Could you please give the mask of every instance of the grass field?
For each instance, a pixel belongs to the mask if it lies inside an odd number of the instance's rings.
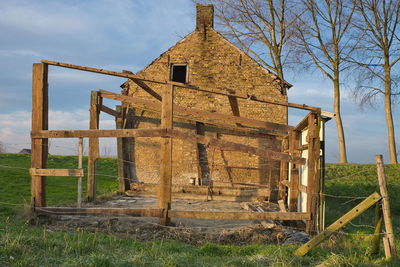
[[[26,214],[29,209],[23,206],[30,203],[30,177],[28,173],[30,162],[30,154],[0,154],[0,266],[59,266],[229,266],[380,266],[384,265],[399,266],[400,261],[389,263],[385,262],[382,247],[379,255],[368,255],[367,251],[372,230],[369,226],[373,225],[374,213],[372,209],[366,212],[344,229],[345,234],[337,234],[302,258],[294,256],[293,252],[299,245],[271,245],[257,244],[243,246],[208,244],[197,247],[173,241],[164,240],[144,242],[130,239],[118,238],[110,234],[85,232],[84,228],[71,232],[54,232],[41,227],[33,226],[28,223]],[[378,190],[375,165],[340,165],[328,164],[326,175],[327,211],[327,223],[332,222],[362,200],[337,196],[365,197]],[[72,203],[76,198],[76,178],[50,177],[47,181],[47,198],[50,205]],[[399,234],[400,204],[400,166],[389,166],[385,167],[391,201],[394,226],[397,238]],[[115,191],[117,187],[116,178],[116,160],[107,158],[99,160],[98,171],[101,175],[98,182],[99,194]],[[77,164],[77,157],[49,156],[48,168],[75,168]]]

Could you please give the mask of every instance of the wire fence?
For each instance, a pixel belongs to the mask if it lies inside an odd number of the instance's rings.
[[[365,232],[375,228],[373,220],[369,214],[360,220],[349,223],[349,226],[355,229],[355,232],[349,233],[342,230],[335,233],[351,236],[372,236],[377,234]],[[230,168],[226,161],[220,159],[218,161],[214,159],[214,163],[210,163],[210,157],[200,157],[200,159],[196,159],[184,158],[178,162],[172,162],[173,168],[179,166],[185,166],[181,172],[197,170],[199,162],[208,162],[212,168],[219,164],[225,169]],[[363,195],[344,195],[328,193],[318,193],[317,195],[332,200],[335,206],[342,205],[347,205],[368,198],[371,192]],[[6,164],[0,160],[0,173],[6,170],[11,170],[17,174],[21,174],[25,178],[29,178],[29,167],[14,166],[9,162]],[[152,163],[148,163],[145,168],[137,172],[141,176],[159,176],[160,164]],[[110,173],[110,170],[104,170],[98,166],[100,168],[96,174],[98,178],[112,182],[116,184],[122,179],[116,174]],[[362,175],[367,171],[363,170],[358,170],[339,177],[335,177],[334,180],[345,180],[357,176]],[[4,206],[8,206],[16,208],[29,208],[31,205],[24,203],[14,203],[1,200],[0,205]],[[24,180],[14,178],[10,178],[10,182],[14,187],[23,186],[29,187],[29,179]],[[281,169],[268,162],[263,163],[257,162],[259,168],[265,168],[271,171],[278,171]],[[325,171],[345,169],[349,167],[345,165],[326,166]],[[64,187],[69,190],[74,190],[71,187],[71,181],[67,181],[65,184],[61,183],[51,186]],[[243,160],[229,160],[229,165],[240,164],[244,164]],[[160,177],[154,178],[154,177],[149,180],[157,185]],[[135,161],[121,160],[122,163],[126,163],[131,165],[135,164]],[[220,226],[214,224],[209,226],[200,226],[203,228],[215,228]],[[302,228],[290,227],[286,226],[289,229],[300,231],[305,230]],[[256,169],[247,169],[248,172],[259,171]],[[123,177],[123,179],[132,179],[129,177]],[[269,189],[273,191],[277,191],[280,189]],[[156,224],[147,221],[143,223]],[[220,227],[226,227],[229,225],[225,224]],[[383,232],[378,234],[381,235],[387,234]],[[18,144],[5,144],[8,146]],[[84,167],[86,174],[88,169]],[[118,163],[118,159],[115,159],[116,163]],[[328,208],[334,208],[333,206]]]

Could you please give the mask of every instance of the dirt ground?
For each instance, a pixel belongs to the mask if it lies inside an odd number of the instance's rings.
[[[40,226],[52,231],[74,231],[105,232],[123,238],[130,238],[142,241],[159,240],[175,240],[194,245],[201,245],[205,243],[232,244],[240,245],[257,243],[264,244],[303,243],[309,240],[307,234],[290,227],[285,227],[278,221],[206,220],[173,218],[170,226],[160,226],[158,218],[116,217],[72,216],[51,216],[39,220]],[[174,210],[240,211],[247,211],[251,208],[261,209],[265,211],[277,211],[278,207],[274,204],[270,204],[266,202],[260,203],[217,201],[208,201],[173,199],[172,206]],[[147,197],[140,197],[114,196],[110,199],[104,200],[95,206],[108,207],[157,208],[157,202],[155,198]]]

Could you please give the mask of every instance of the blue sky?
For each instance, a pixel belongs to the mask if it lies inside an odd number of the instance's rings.
[[[195,7],[191,0],[95,0],[78,1],[72,0],[32,0],[28,1],[12,0],[3,0],[0,9],[0,99],[0,141],[6,145],[9,152],[16,152],[24,147],[29,147],[30,116],[31,108],[31,75],[32,63],[45,59],[58,61],[119,71],[124,70],[138,71],[195,28]],[[88,104],[91,90],[103,89],[118,92],[123,79],[65,69],[50,67],[49,77],[50,106],[49,125],[50,129],[88,129]],[[383,154],[387,160],[386,126],[382,107],[361,111],[349,96],[349,92],[345,90],[342,99],[344,124],[346,133],[349,161],[358,163],[373,162],[374,154]],[[289,92],[289,101],[298,103],[319,106],[328,111],[332,111],[332,95],[331,84],[317,72],[310,74],[295,72],[286,76],[288,81],[295,85]],[[335,123],[332,121],[327,124],[327,162],[336,162],[338,158]],[[62,140],[52,140],[50,149],[52,154],[76,154],[76,140]],[[115,155],[115,140],[101,139],[102,154]],[[102,114],[100,128],[114,128],[115,124],[112,117]],[[400,111],[397,105],[394,115],[398,142],[400,142]],[[295,110],[290,112],[290,123],[295,124],[304,114]],[[108,102],[109,107],[117,102]]]

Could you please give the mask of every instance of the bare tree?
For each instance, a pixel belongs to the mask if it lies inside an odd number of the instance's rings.
[[[284,80],[284,68],[287,64],[288,56],[292,47],[288,45],[292,33],[290,25],[294,22],[294,16],[288,12],[290,9],[289,5],[290,1],[282,0],[239,0],[235,1],[229,0],[206,0],[202,2],[210,3],[214,5],[218,22],[222,28],[221,33],[227,38],[257,60],[259,63],[275,72],[282,81]]]
[[[394,164],[398,163],[397,158],[394,125],[393,121],[392,106],[393,96],[399,95],[399,88],[396,80],[398,71],[396,64],[400,59],[400,38],[398,25],[400,12],[400,4],[398,0],[353,0],[356,6],[357,19],[352,22],[357,30],[356,34],[364,34],[365,36],[359,46],[359,53],[356,58],[352,58],[351,62],[355,63],[362,71],[359,72],[359,77],[356,90],[356,95],[361,104],[373,103],[383,97],[385,114],[388,134],[388,143],[390,163]]]
[[[311,67],[320,70],[322,74],[331,80],[333,84],[334,98],[334,108],[338,139],[339,151],[339,163],[347,163],[347,158],[344,129],[342,121],[340,104],[341,88],[341,73],[349,68],[349,64],[344,60],[354,52],[358,40],[351,38],[349,34],[350,23],[353,17],[354,11],[354,6],[349,0],[324,0],[320,1],[314,0],[299,0],[299,9],[304,10],[296,25],[297,32],[296,37],[296,43],[300,53],[306,57],[301,57],[303,63],[307,68]]]

